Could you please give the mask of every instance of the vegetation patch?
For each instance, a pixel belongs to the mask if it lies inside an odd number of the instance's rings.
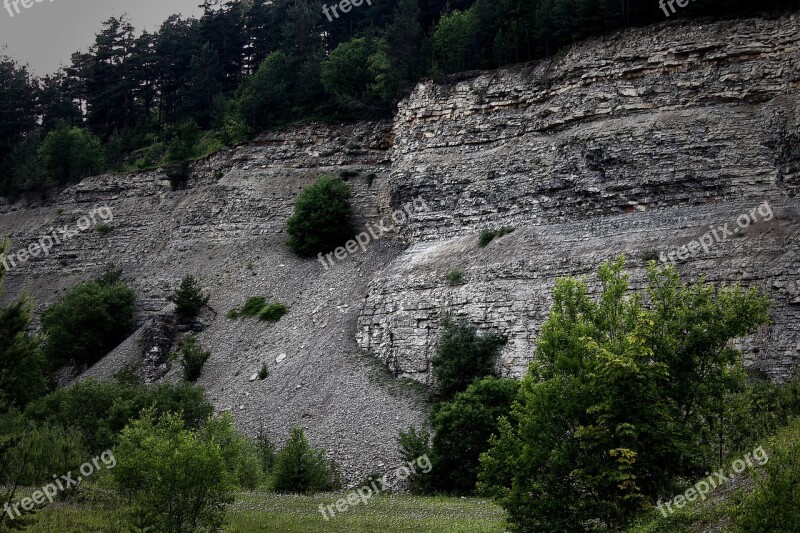
[[[493,240],[497,239],[514,232],[516,228],[508,227],[503,227],[497,230],[485,230],[480,234],[479,241],[479,246],[483,248],[489,245]]]
[[[243,317],[257,317],[261,320],[271,322],[278,322],[288,311],[288,307],[281,303],[269,303],[265,297],[250,297],[241,308],[235,308],[230,310],[227,315],[229,319],[237,319]]]

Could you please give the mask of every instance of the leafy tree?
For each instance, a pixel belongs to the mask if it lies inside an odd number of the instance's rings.
[[[486,376],[493,375],[499,348],[505,343],[505,339],[497,334],[478,335],[476,329],[464,321],[456,321],[448,316],[442,322],[442,331],[432,363],[437,397],[441,401],[451,400],[457,393],[466,390],[473,382]]]
[[[105,152],[100,140],[86,130],[63,123],[46,136],[38,151],[38,155],[45,170],[55,184],[64,184],[100,173],[105,169]]]
[[[134,421],[123,430],[115,453],[119,462],[111,472],[116,486],[126,498],[128,504],[124,511],[129,525],[149,528],[159,531],[194,531],[219,529],[224,521],[226,507],[232,500],[233,476],[228,470],[223,450],[219,442],[203,432],[187,430],[178,414],[167,414],[157,419],[152,412],[145,412],[141,419]],[[211,434],[218,435],[219,429]]]
[[[211,355],[211,351],[204,351],[197,341],[196,337],[192,336],[181,342],[179,349],[181,356],[181,361],[184,371],[184,377],[187,382],[194,383],[200,378],[204,365]]]
[[[234,483],[239,487],[249,490],[254,490],[262,484],[265,478],[259,450],[253,442],[235,429],[233,418],[229,411],[216,417],[209,419],[203,429],[203,433],[206,439],[219,445],[228,472],[232,474]]]
[[[245,124],[250,127],[258,130],[275,125],[286,119],[292,104],[292,94],[295,83],[295,74],[292,63],[288,55],[280,50],[269,55],[259,67],[257,71],[252,77],[245,79],[239,89],[236,108]]]
[[[173,162],[182,162],[192,159],[197,154],[201,137],[201,132],[197,124],[192,120],[187,120],[173,127],[166,128],[165,136],[168,142],[167,159]]]
[[[480,467],[479,462],[480,454],[489,450],[489,438],[498,432],[498,419],[508,415],[520,384],[516,380],[487,377],[473,383],[463,392],[458,392],[452,400],[439,405],[432,419],[435,432],[432,443],[431,459],[437,474],[430,479],[438,491],[466,495],[474,493]]]
[[[370,57],[374,54],[379,43],[376,38],[357,38],[342,44],[332,51],[322,64],[321,73],[321,79],[327,93],[333,96],[340,105],[354,109],[369,110],[378,110],[380,103],[377,99],[374,89],[375,77],[369,66]]]
[[[405,432],[400,432],[398,439],[399,452],[402,460],[407,463],[415,461],[420,457],[432,455],[431,442],[431,434],[423,430],[418,431],[416,427],[411,427]],[[417,471],[409,476],[408,482],[410,491],[414,494],[428,494],[432,492],[434,487],[432,477],[425,475],[422,471]]]
[[[9,57],[0,55],[0,160],[6,157],[11,147],[18,137],[34,129],[36,122],[36,108],[35,104],[38,89],[28,72],[26,67],[19,65]]]
[[[301,428],[294,428],[292,432],[290,438],[285,446],[278,454],[272,472],[272,486],[277,492],[310,494],[335,490],[341,487],[339,474],[335,466],[327,460],[325,451],[312,448]]]
[[[56,366],[70,363],[83,367],[94,364],[107,354],[129,335],[133,327],[133,317],[135,309],[135,291],[119,280],[119,272],[101,279],[85,282],[71,289],[62,297],[42,314],[42,328],[46,335],[44,351],[49,361]]]
[[[589,296],[586,281],[569,278],[557,280],[551,314],[540,335],[535,360],[522,384],[509,418],[500,422],[500,436],[492,440],[492,449],[481,458],[480,490],[497,498],[508,511],[511,522],[520,530],[579,530],[598,523],[614,529],[659,496],[673,493],[675,479],[700,475],[713,464],[719,429],[708,425],[725,407],[717,399],[743,381],[740,355],[730,341],[749,334],[768,321],[769,302],[754,289],[746,291],[739,287],[717,288],[702,281],[684,286],[673,268],[659,269],[653,261],[648,270],[649,285],[645,291],[628,294],[628,278],[623,273],[623,257],[600,268],[600,294],[596,301]]]
[[[39,155],[39,148],[42,142],[41,136],[36,131],[22,137],[13,145],[5,162],[1,167],[5,167],[6,174],[10,178],[5,184],[7,194],[12,196],[22,193],[43,191],[56,184],[42,166],[42,161]]]
[[[32,307],[27,298],[23,297],[4,307],[0,307],[0,402],[7,402],[14,406],[21,407],[39,396],[44,390],[44,359],[39,349],[41,340],[36,336],[31,336],[28,332],[32,316]],[[2,240],[0,244],[0,296],[3,291],[3,281],[6,274],[4,262],[9,246],[8,240]]]
[[[350,188],[343,182],[322,174],[314,184],[305,188],[296,199],[294,214],[287,221],[288,245],[296,254],[303,256],[312,256],[316,254],[329,252],[353,236],[350,220]]]
[[[199,280],[189,273],[183,278],[179,287],[174,294],[167,299],[176,304],[176,312],[182,319],[191,320],[196,317],[202,308],[207,305],[210,299],[210,295],[204,294],[201,286]]]

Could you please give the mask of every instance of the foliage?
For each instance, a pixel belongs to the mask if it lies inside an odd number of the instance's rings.
[[[144,409],[153,409],[156,416],[169,412],[180,413],[187,428],[197,428],[213,413],[213,407],[205,397],[202,389],[186,384],[161,384],[149,387],[138,384],[86,380],[65,388],[61,388],[31,403],[25,410],[26,418],[41,423],[46,423],[74,429],[81,434],[81,440],[91,453],[99,453],[114,446],[117,441],[117,436],[130,421],[138,417]]]
[[[258,378],[263,381],[264,380],[269,376],[269,371],[266,363],[263,363],[261,368],[258,374]]]
[[[436,354],[432,360],[433,372],[436,382],[436,395],[441,402],[452,399],[456,393],[464,391],[476,380],[494,374],[495,361],[500,347],[505,343],[505,338],[496,334],[478,335],[476,329],[464,321],[456,321],[447,315],[442,322],[442,332],[436,350]]]
[[[254,442],[244,436],[235,429],[233,418],[229,411],[219,416],[209,419],[203,429],[203,434],[205,439],[219,446],[228,472],[232,474],[234,483],[241,488],[249,490],[254,490],[264,482],[265,478],[262,466],[260,451]]]
[[[586,281],[569,278],[557,280],[551,314],[540,335],[535,360],[521,386],[510,416],[500,422],[499,437],[492,439],[492,449],[481,458],[480,489],[504,504],[514,527],[521,530],[583,529],[594,523],[616,528],[660,495],[674,493],[674,479],[697,477],[712,466],[720,438],[725,436],[726,427],[712,422],[726,417],[727,404],[719,400],[743,383],[740,354],[729,341],[752,333],[768,320],[769,300],[739,286],[717,288],[702,281],[689,285],[682,284],[674,268],[660,269],[651,262],[646,290],[628,295],[628,278],[622,273],[624,257],[600,267],[600,294],[596,301],[589,296]]]
[[[85,129],[70,126],[63,122],[46,136],[38,151],[38,156],[44,169],[55,184],[66,184],[100,172],[106,168],[106,155],[100,139]]]
[[[249,297],[238,313],[242,316],[250,317],[257,316],[261,311],[267,304],[266,298],[262,297]]]
[[[350,221],[350,188],[340,180],[336,180],[323,174],[314,184],[305,188],[296,199],[294,214],[287,221],[288,245],[298,255],[307,257],[329,252],[352,237],[353,233]]]
[[[267,305],[263,307],[258,316],[260,320],[272,322],[277,322],[281,318],[288,312],[288,308],[283,304],[277,303],[273,303]]]
[[[55,303],[46,309],[42,316],[42,328],[47,337],[43,351],[52,365],[74,364],[80,367],[90,366],[101,359],[129,335],[133,326],[133,316],[135,308],[135,292],[120,280],[117,275],[83,283],[71,289]]]
[[[257,317],[261,320],[272,322],[276,322],[288,312],[288,308],[283,303],[270,303],[263,297],[250,297],[241,308],[237,308],[231,309],[227,315],[229,319],[237,319],[241,317]]]
[[[196,337],[192,336],[185,339],[180,343],[179,348],[181,359],[180,359],[184,372],[184,377],[187,382],[194,383],[200,378],[204,366],[211,355],[211,351],[204,351],[197,341]]]
[[[182,280],[180,286],[172,296],[168,297],[168,300],[176,304],[176,311],[179,316],[186,320],[191,320],[195,318],[203,307],[208,304],[210,298],[210,294],[204,294],[201,286],[199,280],[189,273]]]
[[[157,531],[194,531],[219,529],[223,523],[226,507],[232,500],[233,477],[229,471],[221,444],[214,439],[219,427],[209,432],[187,430],[178,415],[169,414],[156,418],[152,412],[145,412],[142,418],[134,421],[122,431],[115,453],[118,458],[117,466],[111,471],[116,486],[126,498],[128,503],[125,513],[130,525],[145,525]]]
[[[748,496],[738,509],[734,520],[736,531],[743,533],[785,531],[800,531],[800,489],[800,419],[796,419],[767,444],[769,461],[764,465],[764,476],[756,475],[756,487]]]
[[[508,415],[520,384],[515,380],[487,377],[473,383],[463,392],[459,392],[453,399],[438,406],[432,418],[434,433],[430,458],[436,472],[431,481],[436,491],[466,495],[474,493],[479,470],[480,454],[489,450],[489,437],[498,432],[498,418]]]
[[[32,306],[27,298],[23,297],[0,309],[0,403],[7,402],[14,406],[21,407],[39,396],[44,390],[44,380],[43,375],[45,363],[40,350],[40,337],[28,334],[32,315]],[[0,243],[0,296],[3,291],[3,281],[6,273],[3,261],[10,245],[6,239]]]
[[[327,460],[325,451],[311,447],[302,429],[294,428],[285,446],[278,454],[273,468],[271,481],[274,490],[278,492],[310,494],[335,490],[341,487],[341,483],[338,471],[335,465]]]
[[[398,443],[401,459],[406,463],[412,462],[423,456],[432,454],[431,445],[431,433],[424,431],[418,431],[416,427],[411,427],[405,432],[400,432],[398,439]],[[409,489],[412,494],[426,494],[432,491],[432,478],[420,471],[411,474],[408,479]],[[435,462],[433,468],[436,469]]]
[[[95,227],[95,231],[96,231],[101,234],[105,234],[110,233],[113,229],[114,228],[110,225],[105,223],[98,223]]]
[[[447,280],[450,285],[458,285],[462,283],[463,279],[463,271],[459,270],[460,269],[456,269],[451,271],[447,273]]]
[[[484,230],[481,234],[479,240],[479,245],[482,249],[487,246],[494,240],[501,237],[514,232],[516,228],[507,227],[503,227],[498,230]]]
[[[1,492],[5,502],[13,499],[15,490],[19,487],[26,487],[38,485],[51,481],[53,472],[65,473],[75,469],[85,461],[86,454],[79,432],[73,429],[65,429],[61,426],[45,423],[37,423],[27,419],[17,410],[4,408],[0,415],[0,484],[5,490]]]
[[[193,159],[198,152],[201,136],[201,132],[199,126],[192,120],[186,120],[174,126],[169,126],[165,132],[165,137],[168,144],[167,155],[167,160],[173,162],[181,162]]]
[[[329,95],[333,96],[339,105],[359,110],[376,109],[387,103],[380,101],[374,89],[375,77],[373,72],[370,68],[370,58],[378,48],[379,42],[375,37],[361,37],[340,44],[322,63],[321,78],[326,91]]]

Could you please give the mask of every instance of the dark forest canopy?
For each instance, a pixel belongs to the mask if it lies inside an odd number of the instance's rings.
[[[68,67],[39,80],[10,58],[0,57],[0,195],[14,195],[69,183],[101,168],[136,169],[198,156],[220,146],[241,141],[261,130],[299,120],[347,120],[391,115],[397,102],[423,77],[501,66],[545,57],[578,40],[622,28],[668,20],[656,0],[372,0],[329,17],[332,0],[206,0],[201,18],[169,17],[155,33],[138,33],[124,16],[106,21],[88,52],[75,52]],[[767,0],[757,3],[740,0],[696,0],[669,17],[737,17],[800,7],[800,0]]]

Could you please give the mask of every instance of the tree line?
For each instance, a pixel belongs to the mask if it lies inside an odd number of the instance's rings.
[[[170,16],[156,32],[137,32],[126,16],[107,19],[89,50],[74,53],[67,67],[39,78],[9,57],[0,57],[0,194],[7,196],[58,186],[107,169],[145,168],[173,159],[188,159],[245,139],[259,131],[298,120],[343,120],[388,116],[419,79],[534,60],[549,55],[578,40],[617,29],[663,21],[665,17],[657,1],[612,0],[380,0],[353,9],[330,21],[324,14],[325,0],[205,0],[200,17]],[[800,7],[799,0],[768,0],[755,4],[741,0],[705,0],[680,9],[673,17],[732,17]]]

